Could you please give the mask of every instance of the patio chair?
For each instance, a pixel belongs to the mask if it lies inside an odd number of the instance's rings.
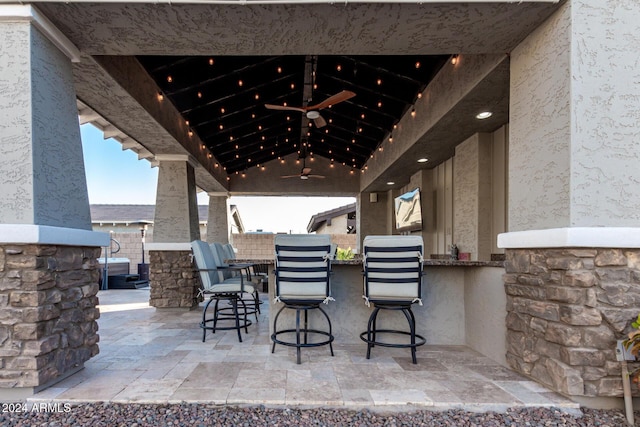
[[[377,346],[401,348],[411,348],[412,362],[417,364],[416,351],[417,346],[424,345],[426,341],[424,337],[416,333],[415,318],[411,306],[415,303],[422,305],[421,294],[423,270],[423,241],[421,236],[412,236],[366,236],[363,243],[364,251],[364,293],[363,297],[367,306],[373,303],[374,309],[370,316],[366,331],[360,334],[360,338],[367,343],[367,352],[366,359],[370,358],[371,347]],[[409,324],[409,330],[378,329],[376,323],[380,310],[402,311]],[[379,334],[392,334],[392,336],[409,336],[409,342],[389,342],[380,340]]]
[[[242,294],[246,292],[251,294],[255,291],[252,285],[245,282],[243,278],[221,280],[219,267],[209,245],[205,242],[197,240],[191,243],[193,258],[201,283],[200,295],[209,296],[209,300],[204,307],[200,326],[203,330],[203,343],[206,338],[206,331],[210,330],[214,333],[218,330],[237,330],[239,341],[242,342],[241,330],[243,327],[248,334],[248,326],[253,323],[247,318],[248,311],[245,303],[242,299]],[[227,314],[224,308],[219,308],[220,300],[229,302],[231,314]],[[213,301],[215,301],[213,317],[206,318],[208,308]],[[230,326],[218,326],[218,321],[234,320],[234,324]]]
[[[297,358],[297,364],[301,364],[301,348],[329,345],[332,357],[334,355],[332,345],[334,339],[331,322],[328,315],[321,306],[333,299],[330,292],[331,254],[331,244],[329,235],[275,235],[275,301],[285,304],[275,316],[271,338],[273,342],[272,354],[275,350],[275,345],[279,344],[296,348]],[[309,328],[308,315],[309,310],[318,310],[324,317],[328,324],[328,331]],[[278,330],[278,318],[285,308],[295,310],[295,329],[290,328]],[[295,341],[286,341],[280,336],[295,333]],[[300,325],[300,313],[304,311],[304,326]],[[309,340],[310,335],[315,338],[319,336],[320,341]]]
[[[248,263],[238,264],[232,264],[225,261],[229,259],[228,254],[224,247],[221,243],[215,242],[209,245],[211,249],[215,262],[219,269],[218,273],[220,280],[225,281],[229,283],[234,281],[239,282],[242,280],[248,283],[253,283],[252,275],[250,269],[252,264]],[[244,304],[252,309],[246,314],[254,314],[257,322],[261,303],[257,288],[253,285],[253,290],[248,299],[243,297]]]
[[[252,280],[255,285],[262,283],[263,287],[263,292],[268,292],[268,276],[269,264],[257,263],[251,264],[251,272]],[[234,260],[236,259],[236,251],[230,243],[223,245],[228,257],[227,259]]]

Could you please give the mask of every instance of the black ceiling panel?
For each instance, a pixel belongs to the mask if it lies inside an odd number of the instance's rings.
[[[356,168],[362,168],[371,155],[391,132],[395,123],[410,109],[418,96],[444,64],[448,56],[237,56],[205,57],[139,56],[139,61],[199,137],[228,173],[244,170],[299,151],[302,144],[309,143],[304,155],[322,156]],[[319,129],[302,111],[287,111],[267,109],[264,104],[295,107],[318,104],[333,95],[346,90],[354,92],[356,96],[319,111],[327,125]],[[304,100],[305,82],[312,98]]]

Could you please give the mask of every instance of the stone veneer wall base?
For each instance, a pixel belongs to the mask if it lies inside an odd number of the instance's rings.
[[[35,387],[0,388],[0,402],[15,402],[22,401],[41,391],[53,386],[84,369],[84,363],[82,365],[71,369],[58,377],[45,384]]]
[[[82,368],[87,360],[99,353],[98,342],[98,287],[99,267],[97,259],[100,253],[100,247],[92,247],[40,244],[0,244],[0,388],[6,394],[24,394],[45,388]]]
[[[196,308],[201,300],[198,296],[198,292],[200,285],[191,260],[191,251],[178,250],[174,251],[166,250],[150,250],[150,299],[149,304],[157,309],[182,309],[187,310]]]
[[[623,393],[620,365],[615,356],[616,341],[623,338],[640,311],[640,249],[594,248],[575,247],[569,248],[506,249],[505,273],[503,278],[507,299],[507,361],[513,369],[571,398],[621,397]],[[637,388],[633,386],[634,395],[638,394]]]

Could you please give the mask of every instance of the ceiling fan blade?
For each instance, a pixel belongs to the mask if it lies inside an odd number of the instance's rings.
[[[283,106],[270,104],[264,104],[267,109],[277,110],[294,111],[298,111],[304,113],[306,112],[306,109],[305,109],[298,107]]]
[[[321,128],[327,125],[327,123],[323,117],[321,116],[319,116],[319,117],[313,120],[315,125],[317,128]]]
[[[318,175],[310,174],[308,175],[307,176],[307,177],[312,178],[324,179],[326,177],[322,175]]]
[[[320,110],[344,101],[357,95],[353,92],[345,90],[341,92],[328,98],[322,102],[316,105],[306,107],[307,110]]]
[[[280,176],[280,178],[285,178],[283,179],[290,178],[298,178],[301,176],[299,175],[288,175],[286,176]]]
[[[310,174],[310,173],[312,169],[308,167],[303,167],[301,175],[302,173],[302,175],[306,175]]]

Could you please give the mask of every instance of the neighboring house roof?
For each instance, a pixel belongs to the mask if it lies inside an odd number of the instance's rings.
[[[139,205],[111,204],[91,204],[90,208],[92,223],[101,223],[128,224],[143,223],[152,224],[154,220],[155,205]],[[230,205],[230,209],[231,217],[239,233],[244,233],[244,228],[236,205]],[[199,223],[208,222],[208,205],[198,205]]]
[[[333,218],[339,217],[344,215],[355,214],[357,204],[353,203],[348,205],[330,210],[318,213],[312,216],[306,230],[310,233],[316,231],[325,223],[330,226]],[[348,224],[353,226],[351,231],[349,233],[355,233],[355,220],[354,224]],[[347,231],[345,229],[345,234]]]

